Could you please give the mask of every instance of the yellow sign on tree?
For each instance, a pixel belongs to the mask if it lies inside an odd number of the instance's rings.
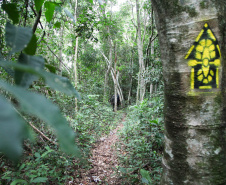
[[[185,57],[185,59],[189,59],[188,64],[188,65],[192,67],[191,70],[191,89],[206,89],[219,88],[219,73],[220,59],[221,55],[220,50],[217,39],[216,38],[207,23],[206,23],[201,31]]]

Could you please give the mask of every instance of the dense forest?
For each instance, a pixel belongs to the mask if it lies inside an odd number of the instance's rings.
[[[0,18],[1,96],[1,120],[5,121],[0,126],[0,148],[1,152],[0,163],[0,184],[111,184],[154,184],[160,181],[163,131],[163,82],[157,31],[155,25],[153,9],[150,1],[127,1],[123,2],[111,1],[100,1],[87,0],[83,1],[71,0],[54,1],[36,0],[27,0],[23,1],[14,0],[1,2]],[[100,168],[96,170],[92,161],[93,151],[113,133],[118,142],[106,144],[111,149],[110,156],[111,163],[109,167],[110,173],[106,179],[106,172]],[[101,150],[100,156],[104,155],[107,150]],[[117,132],[112,132],[120,125],[121,125]]]
[[[128,185],[132,184],[193,185],[218,185],[226,183],[226,89],[225,63],[226,59],[226,4],[224,0],[97,0],[0,0],[0,7],[0,142],[0,184],[6,185],[27,184],[74,184],[78,185],[107,184]]]

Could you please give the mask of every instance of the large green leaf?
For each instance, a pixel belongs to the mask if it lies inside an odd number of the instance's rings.
[[[27,46],[24,50],[25,53],[29,55],[35,55],[37,47],[37,38],[35,34],[34,33],[30,41]]]
[[[74,23],[76,23],[74,17],[68,9],[64,8],[64,11],[68,17],[72,19]]]
[[[15,77],[15,82],[16,84],[21,86],[25,88],[28,88],[33,82],[34,81],[38,79],[38,76],[33,74],[29,73],[19,70],[15,70],[15,74],[14,79]],[[22,53],[21,53],[19,57],[19,63],[24,64],[31,67],[35,69],[43,69],[44,67],[44,59],[40,56],[34,56],[26,55]]]
[[[26,47],[30,40],[32,36],[32,29],[30,28],[18,27],[13,25],[8,22],[6,25],[6,32],[5,36],[7,45],[11,47],[12,49],[11,53],[13,53],[21,51]]]
[[[79,100],[80,98],[80,96],[68,79],[69,78],[58,76],[52,73],[47,73],[46,71],[44,75],[45,77],[45,82],[52,88],[59,91],[64,93],[68,95],[75,95]]]
[[[56,22],[53,27],[54,28],[60,28],[61,27],[61,23],[60,22]]]
[[[1,65],[4,69],[7,68],[14,68],[14,69],[29,73],[34,74],[43,78],[49,86],[55,90],[61,91],[67,95],[71,95],[75,96],[79,99],[80,99],[80,95],[79,94],[75,89],[68,79],[64,77],[59,76],[52,73],[47,72],[39,68],[33,68],[29,66],[22,64],[17,64],[0,59],[0,67]]]
[[[35,0],[35,7],[37,12],[39,12],[44,2],[44,0]]]
[[[13,24],[17,24],[19,21],[19,11],[17,9],[17,4],[13,3],[9,3],[7,4],[2,4],[2,9],[6,11],[9,17],[13,22]]]
[[[150,176],[149,172],[143,169],[142,170],[141,168],[140,173],[142,176],[142,182],[146,184],[152,184],[152,180]]]
[[[55,74],[56,72],[56,67],[54,67],[54,66],[49,64],[45,64],[45,66],[50,72]]]
[[[33,183],[40,183],[43,182],[44,183],[49,179],[45,177],[38,177],[30,181]]]
[[[0,152],[2,152],[8,157],[13,160],[16,160],[21,156],[22,152],[22,144],[23,138],[26,134],[27,128],[26,130],[26,125],[25,123],[18,114],[13,107],[4,97],[0,96]]]
[[[46,10],[45,15],[47,22],[50,22],[52,19],[54,12],[56,4],[53,2],[48,1],[46,2],[45,2],[44,6]]]
[[[79,155],[78,149],[76,145],[75,147],[74,140],[75,134],[69,126],[66,120],[62,115],[59,108],[50,101],[43,96],[42,95],[31,92],[28,91],[21,87],[15,86],[13,86],[7,83],[0,80],[0,86],[4,89],[11,93],[12,95],[16,97],[19,102],[21,107],[24,112],[38,117],[47,123],[53,128],[55,129],[57,137],[58,137],[59,141],[61,147],[65,152]],[[5,135],[3,138],[13,137],[11,135]],[[3,115],[5,114],[0,113]]]
[[[21,183],[23,183],[23,185],[27,185],[28,183],[28,182],[22,179],[18,179],[14,180],[11,184],[10,182],[10,185],[17,185]]]

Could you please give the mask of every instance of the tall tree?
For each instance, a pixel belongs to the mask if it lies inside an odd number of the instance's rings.
[[[77,68],[77,64],[78,48],[78,36],[76,36],[75,44],[74,49],[75,52],[74,57],[74,80],[75,86],[77,89],[78,79]],[[76,23],[77,20],[77,8],[78,4],[77,0],[75,0],[74,5],[75,3],[74,13],[74,17]],[[78,109],[77,102],[77,98],[75,98],[75,111],[76,113]]]
[[[139,85],[138,87],[140,90],[140,92],[138,91],[140,95],[139,101],[143,101],[144,96],[145,92],[145,83],[143,74],[145,69],[143,57],[143,44],[141,34],[141,30],[140,13],[140,7],[139,0],[136,0],[136,7],[137,23],[137,27],[136,25],[137,31],[137,36],[138,34],[137,41],[138,50],[139,62],[139,75],[138,73],[139,77],[139,83],[138,81]],[[137,95],[138,97],[138,94]]]
[[[226,184],[226,101],[225,86],[226,88],[226,24],[225,20],[226,16],[226,2],[223,0],[214,1],[192,0],[183,1],[173,0],[151,0],[154,7],[160,43],[163,66],[165,86],[165,145],[163,161],[163,171],[161,184],[173,184],[177,185],[188,184]]]

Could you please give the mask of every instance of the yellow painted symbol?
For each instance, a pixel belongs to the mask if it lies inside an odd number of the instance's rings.
[[[219,73],[220,59],[221,55],[220,50],[217,39],[216,38],[207,23],[205,23],[205,24],[202,30],[201,30],[194,43],[189,50],[185,57],[185,59],[189,59],[188,64],[191,68],[191,89],[206,89],[219,88]]]

